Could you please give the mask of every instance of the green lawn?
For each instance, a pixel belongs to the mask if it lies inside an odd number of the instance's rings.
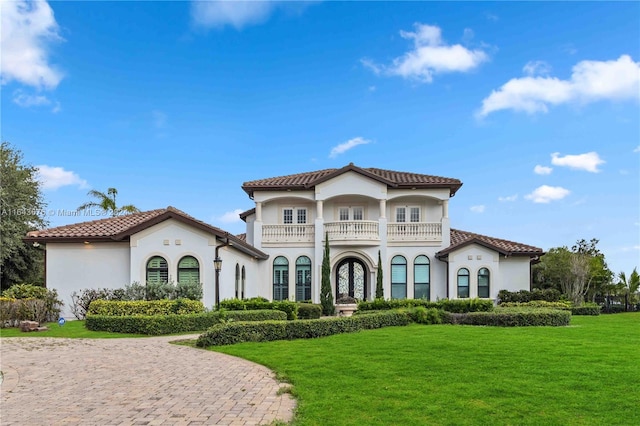
[[[218,351],[243,357],[267,366],[292,383],[299,406],[294,425],[460,425],[640,425],[640,312],[594,317],[573,317],[570,327],[541,327],[503,328],[443,325],[396,327],[310,340],[249,343],[213,348]]]
[[[90,331],[85,328],[85,321],[74,321],[67,321],[64,326],[59,326],[57,322],[48,323],[49,330],[41,332],[22,332],[17,328],[4,328],[0,329],[0,337],[55,337],[78,338],[111,338],[134,337],[149,337],[143,335],[106,332]]]

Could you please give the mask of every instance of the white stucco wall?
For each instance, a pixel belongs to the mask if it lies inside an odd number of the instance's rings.
[[[122,288],[126,284],[130,283],[130,270],[129,243],[110,242],[85,244],[81,243],[46,243],[46,283],[48,288],[56,289],[65,304],[61,315],[68,319],[76,319],[71,312],[71,293],[88,288]]]
[[[490,275],[490,298],[495,299],[500,288],[502,288],[501,261],[499,253],[477,244],[471,244],[449,253],[449,298],[453,299],[457,298],[457,278],[458,270],[462,268],[467,268],[470,274],[469,293],[470,298],[478,297],[478,281],[477,277],[479,269],[484,268],[489,269]]]
[[[500,281],[501,286],[497,289],[498,291],[503,289],[511,291],[530,290],[530,262],[528,257],[524,256],[525,257],[515,257],[503,258],[500,260],[501,282]],[[495,297],[497,297],[497,293],[496,291]]]
[[[146,280],[146,266],[149,259],[154,256],[161,256],[167,260],[169,272],[169,280],[177,282],[177,270],[179,261],[185,256],[193,256],[198,260],[200,271],[200,280],[203,285],[203,302],[208,309],[215,305],[215,272],[213,262],[215,255],[216,245],[223,245],[213,235],[175,220],[168,220],[144,230],[131,237],[131,281],[137,281],[143,284]],[[251,257],[231,247],[224,247],[219,250],[219,255],[223,262],[220,274],[220,300],[231,298],[235,297],[235,265],[239,264],[241,270],[245,265],[246,281],[245,296],[249,297],[257,295],[256,281],[257,273],[257,261]]]

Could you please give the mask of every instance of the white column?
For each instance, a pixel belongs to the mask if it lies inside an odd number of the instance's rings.
[[[443,218],[447,218],[449,217],[448,200],[443,200],[442,203],[442,212]]]
[[[386,199],[382,199],[380,200],[379,200],[380,218],[386,218]]]
[[[256,202],[256,221],[258,222],[262,222],[262,202]]]
[[[323,201],[319,200],[316,203],[316,217],[319,219],[323,219]]]

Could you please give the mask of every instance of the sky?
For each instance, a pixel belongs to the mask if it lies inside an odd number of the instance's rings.
[[[577,240],[596,238],[614,273],[640,267],[640,2],[219,2],[215,1],[131,2],[33,2],[1,0],[1,138],[22,151],[25,162],[38,168],[51,227],[80,221],[66,214],[89,200],[87,191],[118,188],[118,204],[133,204],[144,211],[171,205],[232,233],[245,232],[237,213],[255,206],[240,186],[244,181],[344,166],[349,164],[457,178],[464,183],[449,205],[452,227],[548,248],[573,245]]]

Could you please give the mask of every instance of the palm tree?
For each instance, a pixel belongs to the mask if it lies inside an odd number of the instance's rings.
[[[625,292],[626,305],[630,304],[633,305],[635,301],[635,297],[640,287],[640,274],[638,273],[635,267],[630,275],[628,281],[625,273],[621,272],[619,275],[619,283],[624,286]]]
[[[131,204],[118,207],[116,203],[117,189],[115,188],[108,188],[106,193],[100,191],[94,190],[89,191],[87,195],[88,195],[97,199],[97,201],[92,201],[85,203],[78,207],[78,210],[85,210],[93,208],[100,208],[106,212],[110,212],[112,217],[118,216],[123,213],[133,213],[141,211],[138,208]]]

